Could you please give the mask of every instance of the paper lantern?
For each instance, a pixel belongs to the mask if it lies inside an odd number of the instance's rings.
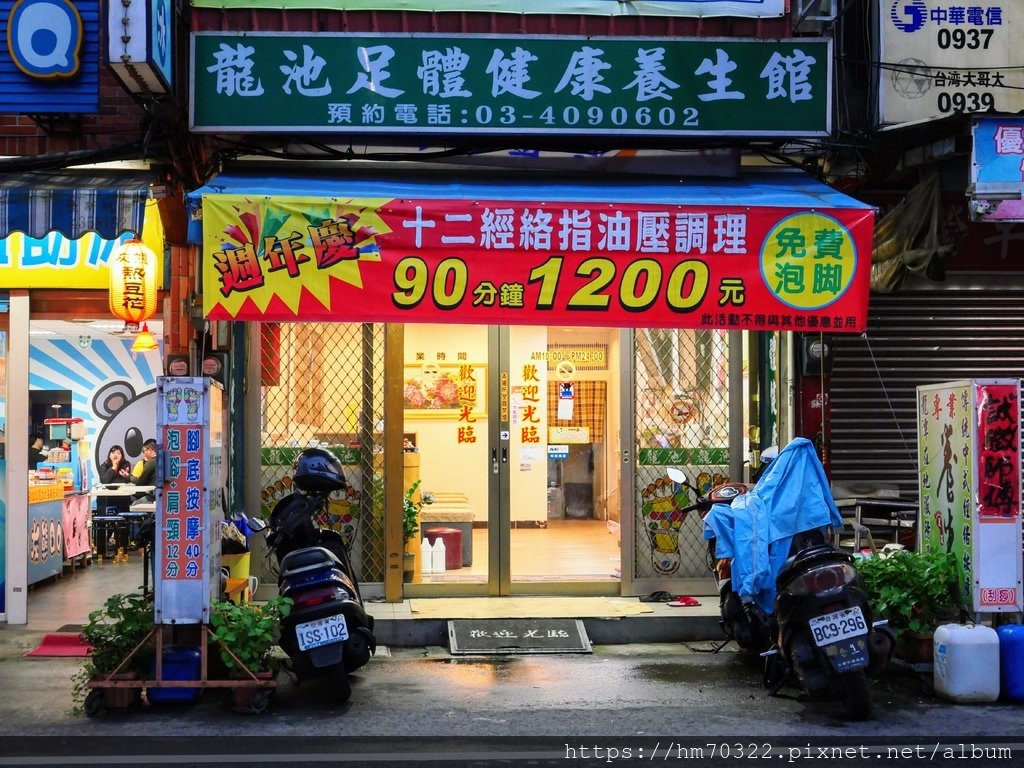
[[[148,325],[144,323],[141,330],[135,340],[131,348],[132,352],[140,352],[150,351],[158,349],[159,344],[148,329]]]
[[[131,239],[115,248],[108,262],[110,275],[109,308],[113,315],[129,323],[141,323],[155,314],[157,301],[156,280],[157,264],[154,252],[138,239]]]

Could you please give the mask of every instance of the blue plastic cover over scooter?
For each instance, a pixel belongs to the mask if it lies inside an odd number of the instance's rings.
[[[716,503],[704,520],[704,538],[716,538],[716,556],[722,558],[732,558],[732,589],[740,598],[751,597],[766,614],[774,613],[776,578],[786,561],[793,536],[801,532],[828,526],[842,526],[842,517],[833,499],[827,478],[811,441],[805,438],[796,438],[783,449],[751,491],[736,498],[730,505]]]

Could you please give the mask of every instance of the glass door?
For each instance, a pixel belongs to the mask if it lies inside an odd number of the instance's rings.
[[[618,421],[619,397],[619,331],[583,328],[407,325],[405,331],[404,419],[408,443],[406,487],[419,480],[413,499],[420,507],[420,534],[429,544],[419,546],[418,568],[408,594],[459,594],[618,593],[620,561]],[[445,546],[445,568],[429,549],[439,538]]]

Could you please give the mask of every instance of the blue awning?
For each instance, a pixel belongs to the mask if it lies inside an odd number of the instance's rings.
[[[19,231],[37,239],[55,230],[70,238],[77,238],[87,232],[94,232],[103,238],[113,240],[127,230],[141,236],[146,201],[150,195],[150,186],[155,181],[153,173],[129,172],[30,172],[0,175],[0,238]]]
[[[484,177],[463,176],[453,181],[449,175],[420,176],[356,175],[312,173],[300,176],[273,176],[251,172],[224,173],[187,195],[189,229],[188,238],[193,244],[201,241],[201,203],[203,195],[236,194],[259,196],[289,196],[311,198],[352,197],[379,198],[404,197],[424,199],[482,199],[627,203],[645,203],[817,209],[823,208],[870,209],[874,206],[852,198],[816,180],[800,170],[748,171],[733,179],[595,178],[585,182],[571,182],[537,174],[512,177],[496,175]]]

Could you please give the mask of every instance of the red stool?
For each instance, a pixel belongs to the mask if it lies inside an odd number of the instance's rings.
[[[445,549],[445,570],[451,570],[462,569],[462,531],[454,528],[434,528],[425,532],[424,536],[433,546],[439,537],[444,543]]]

